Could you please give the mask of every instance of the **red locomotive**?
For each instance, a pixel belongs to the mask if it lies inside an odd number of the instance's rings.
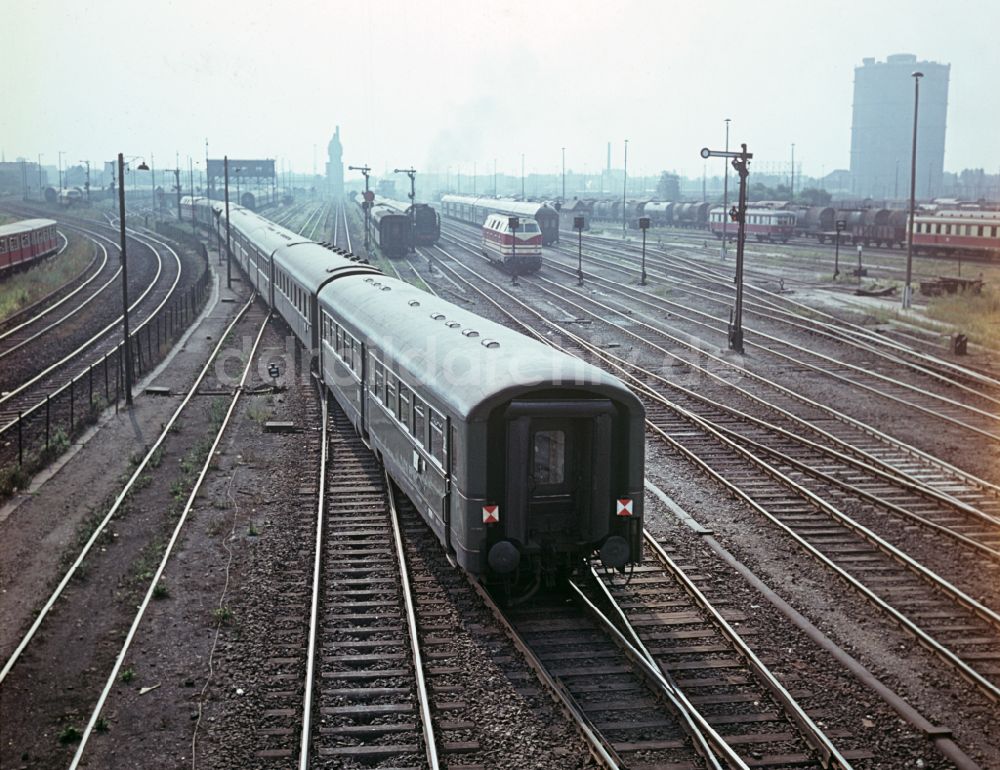
[[[542,232],[534,219],[521,219],[515,234],[510,226],[513,217],[496,213],[488,215],[483,225],[482,251],[485,256],[512,274],[523,275],[537,272],[541,266]]]

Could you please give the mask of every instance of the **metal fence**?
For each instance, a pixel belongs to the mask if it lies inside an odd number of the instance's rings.
[[[117,412],[119,403],[124,397],[124,372],[123,342],[117,346],[27,411],[19,412],[17,419],[0,429],[0,456],[4,465],[15,462],[18,468],[33,473],[62,452],[77,433],[94,423],[102,410],[113,404]],[[151,370],[166,356],[176,340],[203,308],[211,286],[210,275],[206,266],[194,284],[181,292],[155,314],[141,323],[129,336],[134,383]]]

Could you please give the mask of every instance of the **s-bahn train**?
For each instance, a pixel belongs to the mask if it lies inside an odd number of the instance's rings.
[[[946,256],[966,254],[980,256],[993,260],[1000,258],[1000,212],[994,211],[960,210],[941,210],[933,212],[916,212],[914,219],[913,246],[914,253]]]
[[[540,269],[542,261],[541,253],[542,237],[536,222],[530,219],[520,222],[516,231],[511,231],[509,216],[498,214],[492,214],[487,217],[482,230],[482,253],[492,262],[500,266],[512,275],[526,275],[536,272]]]
[[[621,381],[599,369],[384,274],[366,262],[305,239],[245,209],[231,206],[230,217],[237,259],[260,295],[288,324],[305,347],[316,355],[315,366],[326,387],[458,564],[472,574],[516,585],[536,585],[571,570],[595,553],[608,567],[620,569],[640,561],[643,512],[644,410],[638,399]],[[226,212],[216,201],[210,220],[224,230]]]
[[[795,212],[768,209],[746,208],[745,238],[754,237],[759,241],[780,241],[785,244],[794,233],[796,218]],[[709,214],[709,226],[712,233],[719,239],[723,238],[724,226],[727,240],[734,240],[738,233],[739,223],[731,220],[727,211],[720,207],[711,210]]]
[[[535,219],[542,236],[542,244],[546,246],[559,241],[559,212],[553,207],[543,203],[518,201],[508,199],[452,195],[444,195],[441,200],[442,214],[457,220],[481,227],[489,214],[499,214],[507,216],[517,216],[522,220]]]
[[[49,219],[28,219],[0,226],[0,275],[15,267],[32,263],[55,252],[58,248],[57,223]]]
[[[440,215],[433,207],[425,203],[416,203],[412,204],[376,195],[374,203],[378,205],[385,205],[411,217],[411,244],[419,246],[431,246],[436,244],[440,237]]]

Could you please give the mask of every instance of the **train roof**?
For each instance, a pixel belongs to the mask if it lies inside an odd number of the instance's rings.
[[[441,198],[442,203],[455,203],[475,206],[489,209],[496,212],[512,215],[536,217],[540,215],[558,217],[558,212],[545,203],[536,202],[516,201],[507,199],[453,195],[446,195]]]
[[[303,236],[279,225],[253,211],[242,206],[230,203],[230,217],[232,225],[236,227],[255,243],[261,250],[271,256],[277,249],[285,247],[295,243],[313,242]],[[225,207],[222,203],[220,211],[221,218],[225,220]]]
[[[439,398],[455,413],[473,421],[487,420],[494,407],[523,393],[556,387],[584,389],[624,404],[632,414],[643,411],[640,402],[622,382],[602,370],[394,278],[380,275],[350,277],[328,283],[319,294],[319,303],[354,325],[366,345],[370,344],[398,366],[398,374],[432,388]]]
[[[35,218],[11,223],[4,225],[0,225],[0,237],[16,235],[25,233],[45,227],[58,224],[55,220],[40,218]]]
[[[407,200],[406,202],[393,199],[382,196],[376,195],[374,202],[374,205],[384,205],[400,212],[407,213],[412,205]]]
[[[353,255],[347,256],[324,245],[311,241],[300,240],[299,242],[282,246],[273,253],[273,260],[301,286],[313,293],[317,292],[326,283],[345,276],[359,274],[373,274],[381,277],[381,272],[377,267],[373,266]]]
[[[408,215],[405,211],[394,208],[383,203],[375,203],[370,211],[371,218],[377,223],[388,217],[399,217],[409,219]]]
[[[956,210],[952,209],[948,210],[926,211],[916,211],[916,219],[940,219],[949,221],[960,220],[976,221],[979,222],[985,220],[989,221],[1000,220],[1000,212],[996,211],[992,211],[969,209]]]

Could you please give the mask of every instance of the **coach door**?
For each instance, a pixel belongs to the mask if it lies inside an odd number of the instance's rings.
[[[501,519],[508,537],[515,538],[523,543],[595,539],[603,536],[608,518],[605,503],[609,500],[610,488],[612,405],[606,400],[588,401],[514,402],[508,410],[507,486]]]

